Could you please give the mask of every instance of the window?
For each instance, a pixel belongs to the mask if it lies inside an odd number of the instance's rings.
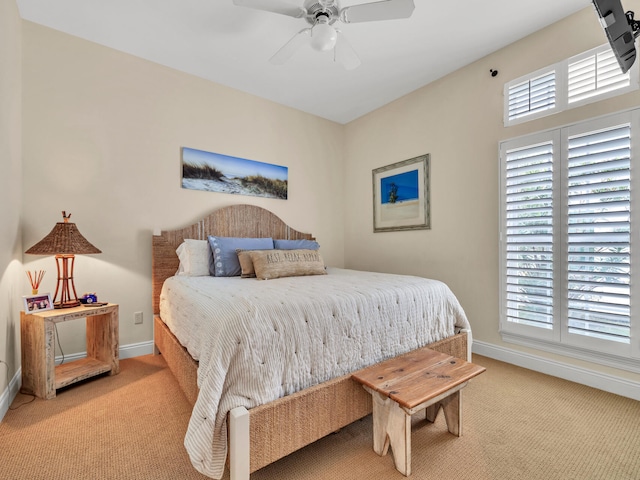
[[[505,166],[505,181],[506,267],[505,277],[506,311],[508,321],[548,329],[553,327],[553,145],[551,140],[519,148],[517,147],[506,151]]]
[[[620,68],[614,53],[610,48],[600,47],[600,48],[572,58],[568,62],[568,103],[573,106],[590,102],[584,101],[597,97],[601,99],[612,92],[616,95],[626,92],[631,83],[631,70],[623,74]],[[632,71],[637,73],[637,68]]]
[[[627,72],[623,74],[613,52],[608,44],[606,44],[515,80],[505,85],[505,126],[513,125],[613,96],[622,94],[638,88],[638,62]]]
[[[508,119],[516,119],[533,114],[547,111],[555,108],[555,94],[556,90],[555,85],[555,71],[553,70],[508,87]]]
[[[500,146],[501,180],[501,229],[500,233],[501,329],[504,340],[539,347],[543,345],[548,350],[604,363],[610,358],[623,357],[630,360],[631,369],[640,371],[640,314],[634,310],[633,298],[640,300],[640,266],[634,261],[636,244],[632,237],[632,225],[640,225],[636,210],[640,210],[640,202],[633,196],[632,159],[635,152],[632,139],[640,133],[640,110],[503,142]],[[602,354],[595,359],[593,352]]]
[[[569,136],[567,146],[567,194],[566,198],[567,234],[567,312],[569,333],[629,344],[630,340],[630,227],[630,124],[623,124],[608,129]]]

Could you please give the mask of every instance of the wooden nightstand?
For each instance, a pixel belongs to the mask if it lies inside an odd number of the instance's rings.
[[[108,304],[104,306],[92,307],[81,307],[51,310],[29,314],[21,311],[21,326],[22,392],[46,399],[55,398],[57,389],[108,371],[110,376],[119,373],[119,317],[117,304]],[[87,357],[55,366],[54,323],[86,318],[86,339]]]

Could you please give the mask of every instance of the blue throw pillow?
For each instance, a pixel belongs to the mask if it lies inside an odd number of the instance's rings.
[[[297,249],[318,250],[319,246],[318,242],[311,240],[304,239],[296,240],[282,240],[274,239],[274,245],[275,249],[282,250],[293,250]]]
[[[241,269],[237,254],[235,249],[252,250],[268,250],[274,248],[273,238],[242,238],[228,237],[208,236],[209,244],[213,253],[213,270],[210,274],[217,277],[229,277],[241,275]]]

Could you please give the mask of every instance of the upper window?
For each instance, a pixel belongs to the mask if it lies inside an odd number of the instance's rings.
[[[509,119],[519,119],[523,117],[527,117],[537,113],[549,114],[556,106],[556,74],[555,70],[547,70],[523,81],[508,85],[508,110],[507,114]]]
[[[613,96],[622,94],[638,88],[638,66],[636,62],[628,72],[623,74],[609,45],[607,44],[509,82],[505,86],[505,126],[513,125]]]
[[[613,52],[610,48],[601,47],[595,50],[569,59],[568,66],[568,103],[573,104],[577,103],[582,104],[587,100],[596,97],[601,97],[614,91],[616,95],[626,92],[631,83],[631,70],[623,74]]]

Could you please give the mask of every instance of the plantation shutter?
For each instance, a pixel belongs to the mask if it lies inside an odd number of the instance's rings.
[[[503,275],[506,280],[506,319],[510,322],[548,329],[553,329],[553,276],[554,272],[553,259],[553,145],[551,141],[522,148],[507,150],[505,157],[506,163],[504,183],[505,192],[505,227],[506,258]]]
[[[572,103],[609,92],[630,86],[630,72],[622,73],[621,69],[612,50],[608,47],[600,48],[598,52],[586,56],[582,55],[569,60],[568,71],[568,103]]]
[[[507,116],[508,120],[514,120],[531,114],[548,110],[556,106],[556,80],[555,69],[541,75],[523,82],[508,87],[508,109]]]
[[[568,279],[567,301],[568,329],[569,333],[628,343],[630,342],[630,281],[631,277],[630,242],[630,159],[631,129],[628,125],[568,137],[567,229]]]

